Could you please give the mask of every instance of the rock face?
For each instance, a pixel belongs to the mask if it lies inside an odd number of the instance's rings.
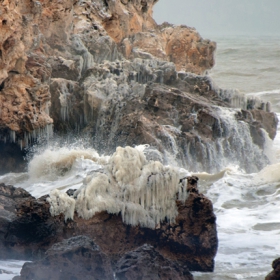
[[[275,137],[277,119],[273,113],[252,109],[269,107],[258,104],[254,101],[249,103],[238,93],[224,91],[215,86],[208,76],[200,76],[214,65],[215,43],[201,38],[195,29],[184,26],[176,26],[166,23],[158,26],[152,18],[152,8],[157,1],[151,0],[139,1],[133,0],[99,1],[26,1],[7,0],[0,4],[0,62],[1,66],[0,81],[0,144],[4,147],[7,142],[16,143],[23,148],[42,138],[51,137],[53,125],[57,133],[88,131],[95,140],[96,147],[108,153],[115,149],[117,145],[148,144],[153,146],[164,160],[171,154],[179,164],[187,165],[194,163],[190,170],[218,171],[234,157],[229,151],[238,147],[237,163],[246,169],[248,165],[244,156],[245,149],[252,157],[248,160],[255,163],[251,171],[257,171],[267,163],[267,158],[261,151],[265,145],[264,129],[268,132],[271,139]],[[217,111],[217,105],[223,108],[236,107],[245,109],[232,114]],[[242,135],[245,128],[247,145],[241,141],[237,143],[233,140],[235,133]],[[230,125],[226,119],[226,115],[233,115]],[[13,161],[6,151],[5,161]],[[243,121],[248,124],[244,129]],[[179,106],[181,101],[184,106]]]
[[[152,279],[150,280],[158,279],[162,279],[166,280],[170,279],[187,280],[187,279],[192,280],[193,278],[189,272],[187,268],[181,267],[176,263],[164,258],[164,257],[157,252],[155,250],[151,245],[144,244],[144,245],[131,252],[126,253],[118,262],[116,266],[116,279],[120,280],[139,279]]]
[[[152,10],[156,1],[152,0],[140,1],[60,1],[23,1],[9,0],[1,3],[0,8],[1,13],[0,20],[1,27],[0,38],[0,61],[1,65],[0,80],[0,120],[1,138],[7,137],[12,142],[21,142],[25,145],[40,134],[47,126],[52,124],[52,119],[49,114],[51,95],[50,88],[51,78],[61,78],[73,81],[80,79],[87,68],[92,67],[94,63],[100,63],[106,59],[110,61],[118,59],[145,56],[145,52],[149,56],[175,62],[177,70],[186,70],[201,73],[213,66],[213,53],[215,49],[215,43],[203,40],[195,30],[186,27],[158,26],[152,18]],[[181,40],[180,46],[176,43]]]
[[[229,109],[229,104],[220,99],[216,91],[211,87],[201,93],[183,91],[183,85],[179,86],[180,89],[156,83],[151,83],[143,89],[136,88],[142,93],[132,95],[126,99],[120,99],[112,106],[112,100],[108,99],[101,108],[95,128],[96,140],[95,145],[100,150],[113,151],[117,146],[147,143],[161,153],[163,162],[171,159],[183,166],[188,166],[189,170],[196,171],[205,170],[209,172],[217,172],[228,163],[236,161],[241,167],[250,172],[256,171],[264,167],[269,162],[261,151],[264,147],[265,140],[264,129],[268,131],[271,138],[276,136],[277,119],[273,113],[256,110],[237,110]],[[254,164],[247,164],[253,159]],[[217,104],[225,106],[217,108]],[[208,84],[202,83],[201,88]],[[189,84],[189,91],[193,90]],[[249,151],[249,157],[245,151]],[[242,142],[245,137],[246,141]]]
[[[73,279],[110,280],[114,280],[113,273],[109,258],[105,254],[101,252],[99,248],[90,238],[83,236],[77,236],[55,244],[47,251],[44,258],[40,261],[29,263],[25,263],[21,271],[21,276],[15,278],[24,280],[33,279],[41,280],[48,279],[58,280],[61,279]]]
[[[65,223],[63,214],[55,217],[51,216],[49,210],[50,205],[46,202],[46,198],[35,199],[21,189],[15,189],[10,186],[1,185],[1,191],[0,196],[3,207],[1,211],[1,229],[0,258],[39,258],[51,245],[64,239],[79,235],[85,235],[94,240],[101,249],[115,264],[123,254],[147,243],[155,247],[158,252],[164,257],[187,266],[189,270],[214,271],[214,258],[216,254],[218,245],[216,226],[216,220],[211,201],[197,191],[197,177],[188,177],[188,183],[189,196],[184,203],[177,201],[178,213],[174,225],[163,221],[154,229],[126,225],[122,221],[121,215],[115,215],[104,212],[97,213],[89,220],[82,219],[75,214],[74,220]],[[21,197],[16,194],[23,192]]]
[[[275,259],[272,264],[273,271],[266,276],[265,280],[276,280],[280,279],[280,258],[276,259]]]
[[[1,89],[0,96],[0,119],[1,139],[5,138],[11,142],[18,142],[19,139],[24,144],[40,134],[40,129],[46,129],[47,126],[52,124],[52,120],[48,113],[50,102],[49,82],[51,74],[51,68],[47,61],[47,57],[42,42],[42,38],[39,26],[41,7],[40,1],[19,1],[12,0],[2,2],[0,6],[1,15],[0,20],[1,26],[0,39],[0,65],[1,63],[0,78]]]

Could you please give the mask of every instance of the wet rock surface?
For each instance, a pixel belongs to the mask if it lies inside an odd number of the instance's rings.
[[[97,213],[89,220],[82,219],[75,214],[74,219],[65,223],[63,214],[53,217],[49,213],[49,205],[46,201],[46,197],[35,199],[23,190],[14,188],[10,186],[1,185],[1,198],[3,207],[1,217],[1,259],[13,258],[41,259],[46,251],[54,244],[63,240],[74,236],[83,235],[93,239],[103,253],[107,255],[114,264],[127,252],[134,250],[140,246],[147,244],[155,247],[162,256],[181,265],[187,265],[189,270],[208,271],[214,271],[214,258],[217,252],[218,242],[216,227],[216,220],[211,201],[197,191],[197,177],[188,177],[188,183],[189,198],[183,203],[178,201],[177,205],[179,213],[174,224],[162,222],[154,229],[130,226],[123,223],[120,215],[115,215],[104,212]],[[23,192],[18,197],[17,192]]]
[[[138,94],[131,95],[126,99],[119,99],[114,104],[110,98],[102,104],[95,127],[95,145],[100,150],[113,151],[117,146],[128,145],[134,145],[146,143],[161,154],[162,162],[166,156],[170,161],[171,157],[182,166],[187,166],[191,171],[205,170],[209,172],[217,172],[227,163],[235,161],[247,171],[256,171],[264,167],[269,161],[262,152],[266,140],[263,131],[267,131],[272,139],[276,136],[277,119],[274,113],[263,111],[244,109],[240,111],[229,108],[230,104],[222,100],[215,89],[210,87],[205,92],[195,92],[190,83],[188,85],[190,93],[182,90],[183,86],[177,88],[155,83],[151,83],[143,89],[138,87]],[[248,157],[244,151],[250,150],[250,156],[254,157],[254,166],[248,163]],[[200,88],[206,87],[207,83],[201,80]],[[235,155],[230,151],[236,150]],[[243,142],[244,137],[248,140]],[[224,105],[218,108],[217,105]]]
[[[99,247],[93,241],[93,240],[85,236],[77,236],[62,241],[62,242],[54,244],[51,248],[46,251],[45,256],[42,260],[30,263],[31,262],[25,263],[21,271],[20,277],[16,277],[13,279],[37,279],[35,280],[51,279],[55,280],[62,279],[73,279],[109,280],[114,279],[113,272],[109,258],[105,254],[101,252]]]
[[[145,244],[133,251],[127,253],[117,262],[115,273],[116,279],[120,280],[141,279],[176,279],[181,280],[186,279],[192,280],[193,277],[188,270],[187,267],[180,266],[179,264],[175,262],[165,258],[160,254],[150,245]]]
[[[272,264],[273,271],[266,276],[265,280],[276,280],[280,279],[280,258],[278,258],[274,260]]]

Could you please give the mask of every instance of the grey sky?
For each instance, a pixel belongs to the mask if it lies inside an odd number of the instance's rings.
[[[165,21],[176,24],[184,24],[188,26],[195,27],[203,37],[222,35],[280,35],[280,0],[171,0],[161,0],[154,6],[154,18],[159,24]]]

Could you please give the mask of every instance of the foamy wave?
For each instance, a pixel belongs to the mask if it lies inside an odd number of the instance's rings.
[[[255,183],[260,184],[274,183],[280,182],[280,163],[275,163],[277,164],[274,164],[267,166],[263,169],[256,175],[254,179]]]
[[[65,147],[55,150],[49,149],[45,150],[42,154],[36,155],[34,157],[29,164],[28,173],[31,179],[36,179],[43,178],[51,180],[56,180],[58,176],[62,176],[71,170],[73,165],[77,159],[88,159],[94,162],[99,163],[106,163],[106,159],[99,156],[97,152],[93,149],[71,149]]]

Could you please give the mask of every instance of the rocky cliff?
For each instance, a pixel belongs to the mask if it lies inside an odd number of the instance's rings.
[[[177,70],[188,70],[198,73],[202,73],[213,65],[213,53],[215,49],[215,43],[203,40],[196,31],[186,27],[158,26],[152,18],[152,9],[156,1],[25,1],[10,0],[1,2],[0,9],[0,51],[0,71],[1,96],[0,118],[1,138],[8,137],[13,142],[22,140],[24,145],[33,138],[37,137],[39,132],[54,122],[48,113],[51,105],[51,84],[56,82],[52,79],[60,79],[60,84],[67,81],[75,88],[76,84],[88,69],[107,60],[112,61],[119,59],[140,57],[158,58],[175,63]],[[59,96],[62,109],[67,101],[67,92],[61,91]]]
[[[22,154],[21,149],[30,145],[39,139],[51,137],[53,129],[60,133],[71,131],[79,132],[85,129],[95,141],[94,145],[100,150],[110,153],[119,145],[146,144],[153,146],[164,160],[172,154],[175,161],[185,165],[193,164],[192,170],[200,170],[215,171],[221,168],[232,156],[228,150],[239,146],[239,155],[234,158],[246,169],[248,165],[243,151],[249,149],[256,164],[249,171],[254,171],[264,166],[268,161],[261,151],[265,145],[265,129],[271,139],[275,136],[277,119],[273,113],[267,112],[269,108],[255,102],[249,102],[237,92],[228,92],[217,88],[208,76],[200,76],[214,65],[215,43],[201,38],[195,29],[184,26],[175,26],[165,23],[159,26],[152,18],[152,8],[157,1],[150,0],[86,1],[28,1],[4,0],[0,5],[0,64],[0,144],[8,150],[12,149],[13,142],[18,144],[18,154]],[[248,144],[234,142],[232,136],[243,129],[240,121],[246,122]],[[231,113],[232,123],[225,118],[226,112],[218,112],[217,105],[226,108],[236,106],[245,110]],[[5,164],[1,163],[3,172],[22,170],[10,163],[11,168],[4,168]],[[261,116],[246,109],[263,108]]]

